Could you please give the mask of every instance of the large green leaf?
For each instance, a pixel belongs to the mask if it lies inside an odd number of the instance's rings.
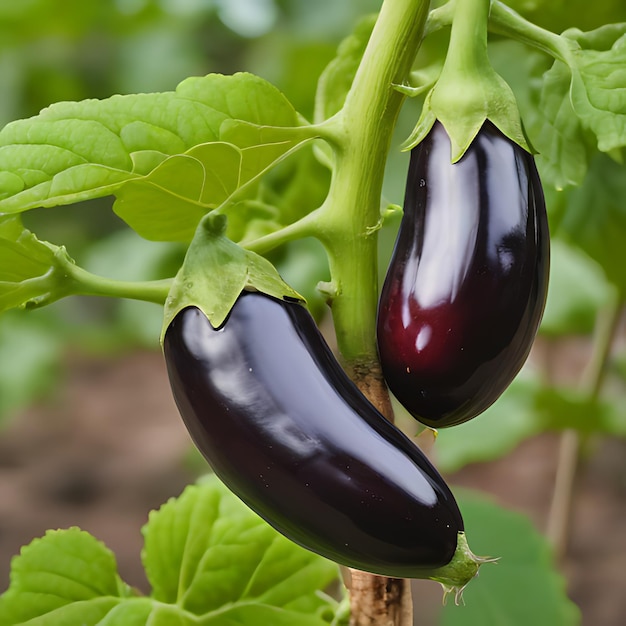
[[[201,485],[187,488],[178,499],[170,501],[157,512],[152,512],[144,530],[145,544],[143,558],[155,601],[178,605],[182,610],[202,618],[201,624],[290,624],[320,626],[326,622],[321,616],[329,607],[328,601],[316,593],[336,579],[338,572],[336,565],[291,543],[254,514],[213,476]]]
[[[196,145],[220,140],[220,127],[225,120],[242,120],[258,125],[293,127],[299,125],[299,118],[291,105],[277,89],[262,79],[251,74],[242,73],[229,76],[214,74],[186,79],[172,92],[115,96],[107,99],[57,103],[43,110],[38,116],[10,123],[0,133],[0,212],[15,212],[70,203],[114,193],[123,183],[146,175],[169,156],[185,152]]]
[[[587,152],[582,128],[569,99],[569,90],[571,75],[566,65],[556,60],[551,69],[543,75],[538,109],[527,121],[534,147],[539,153],[537,160],[544,179],[559,189],[571,185],[578,185],[584,176],[587,166]]]
[[[0,216],[0,313],[11,308],[53,301],[69,293],[71,282],[64,270],[65,264],[73,263],[64,249],[39,240],[29,231],[23,227],[19,216]]]
[[[626,167],[600,152],[592,159],[589,171],[581,187],[571,190],[562,208],[555,218],[555,233],[570,243],[579,247],[601,266],[610,282],[614,284],[622,291],[626,290],[626,263],[624,263],[624,243],[626,239]]]
[[[564,578],[555,570],[549,547],[546,541],[533,527],[525,516],[504,509],[476,494],[462,492],[458,497],[459,505],[463,513],[467,534],[473,550],[480,554],[490,554],[501,558],[496,564],[481,568],[479,581],[468,586],[464,593],[464,602],[460,607],[449,602],[444,608],[439,626],[573,626],[580,624],[580,611],[566,596]]]
[[[121,602],[132,597],[131,589],[123,584],[117,575],[115,558],[107,548],[90,535],[74,528],[64,531],[49,531],[44,538],[34,540],[30,545],[22,549],[21,555],[12,561],[10,589],[0,597],[0,622],[5,626],[14,626],[27,623],[31,626],[69,626],[81,623],[87,626],[96,625]]]
[[[240,199],[254,181],[271,166],[279,161],[291,151],[303,144],[298,137],[289,141],[280,141],[241,148],[227,142],[215,142],[197,145],[183,154],[171,156],[162,162],[147,176],[128,181],[116,193],[115,212],[145,239],[165,241],[190,241],[202,216],[223,204],[237,193]],[[246,218],[250,217],[249,207],[238,204]]]
[[[548,179],[558,188],[580,184],[586,172],[589,148],[585,134],[589,132],[595,136],[598,149],[603,152],[610,152],[626,146],[626,73],[623,69],[626,62],[626,23],[604,26],[588,33],[573,29],[564,32],[562,37],[570,51],[564,60],[556,60],[551,69],[543,75],[538,106],[539,112],[530,119],[530,130],[534,144],[540,154],[539,160]]]
[[[606,25],[585,34],[577,29],[568,30],[562,35],[575,41],[581,47],[573,51],[577,66],[573,69],[570,96],[574,110],[581,120],[583,127],[589,129],[596,135],[599,149],[604,153],[626,146],[626,23]]]

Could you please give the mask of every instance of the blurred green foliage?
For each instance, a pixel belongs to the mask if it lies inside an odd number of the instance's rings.
[[[185,77],[216,72],[228,74],[243,70],[257,74],[278,86],[303,116],[312,117],[317,77],[335,53],[339,41],[350,32],[361,14],[379,9],[380,0],[346,0],[338,3],[333,0],[323,0],[313,3],[301,0],[106,0],[95,2],[76,0],[25,0],[18,2],[3,0],[0,4],[0,80],[3,96],[0,100],[0,127],[10,121],[35,115],[43,108],[57,101],[107,97],[116,93],[134,93],[172,90]],[[37,211],[26,220],[43,239],[62,241],[79,258],[83,246],[122,227],[122,222],[107,210],[109,200],[96,201],[93,210],[85,211],[80,207],[58,208],[50,216],[46,210]]]
[[[78,0],[25,0],[18,2],[3,0],[0,4],[0,75],[2,79],[3,97],[0,101],[0,124],[32,115],[54,101],[106,97],[114,93],[131,93],[170,90],[185,77],[213,72],[230,73],[245,69],[266,78],[284,90],[297,109],[306,115],[311,113],[316,78],[334,54],[337,44],[352,28],[356,19],[364,13],[378,9],[381,0],[345,1],[322,0],[312,3],[301,0],[103,0],[95,3]]]
[[[243,70],[253,72],[275,83],[305,117],[312,118],[317,77],[336,52],[337,45],[363,14],[378,10],[381,0],[320,0],[314,3],[303,0],[104,0],[96,2],[77,0],[0,0],[0,127],[15,119],[30,117],[54,102],[108,97],[113,94],[170,91],[185,77],[215,72],[228,74]],[[22,407],[53,386],[60,356],[69,345],[79,345],[82,350],[121,350],[141,346],[157,348],[163,310],[149,303],[71,297],[36,312],[10,314],[0,319],[0,332],[5,356],[20,341],[26,341],[20,360],[0,359],[0,419]],[[185,250],[174,244],[148,244],[131,231],[111,210],[111,197],[72,205],[31,211],[23,220],[41,239],[64,244],[73,257],[89,270],[114,278],[148,280],[172,276],[180,266]],[[275,253],[272,260],[284,270],[295,287],[306,294],[315,311],[321,313],[324,301],[314,288],[327,261],[320,245],[312,241]],[[267,193],[281,192],[284,202],[300,200],[290,196],[290,163],[275,172]],[[319,199],[324,190],[310,187],[308,201]],[[319,164],[311,158],[309,166],[319,168]],[[403,189],[394,199],[400,203]],[[310,177],[319,188],[319,178]],[[294,175],[307,177],[306,170]]]

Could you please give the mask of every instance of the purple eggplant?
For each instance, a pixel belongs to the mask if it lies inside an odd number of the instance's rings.
[[[401,404],[419,421],[434,428],[453,426],[474,418],[496,401],[522,367],[531,348],[545,307],[549,271],[549,233],[542,187],[532,155],[501,134],[490,122],[485,123],[461,159],[453,164],[450,159],[450,140],[443,126],[437,121],[424,141],[412,150],[407,180],[404,213],[379,302],[377,340],[383,374],[389,388]]]
[[[424,577],[430,570],[450,563],[464,524],[453,495],[441,476],[416,446],[374,408],[341,368],[305,307],[298,303],[282,301],[258,292],[243,291],[222,326],[215,329],[201,310],[192,306],[179,311],[167,329],[164,340],[164,353],[174,398],[194,442],[223,482],[258,514],[288,538],[310,550],[347,566],[394,577]]]

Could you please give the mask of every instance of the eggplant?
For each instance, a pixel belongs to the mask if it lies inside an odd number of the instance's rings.
[[[191,305],[178,312],[166,330],[163,346],[170,383],[177,406],[195,444],[221,480],[253,510],[293,542],[341,564],[382,575],[397,577],[428,577],[428,571],[450,563],[464,529],[462,516],[449,487],[421,451],[368,401],[339,365],[306,308],[298,303],[279,300],[259,292],[242,291],[222,326],[214,328],[201,310]]]
[[[545,307],[549,269],[549,230],[542,187],[532,155],[504,136],[489,122],[485,123],[461,159],[451,164],[449,136],[438,121],[424,140],[412,150],[408,173],[403,217],[379,300],[377,327],[377,342],[383,374],[390,391],[413,417],[432,428],[453,426],[474,418],[494,403],[521,369],[530,351]]]

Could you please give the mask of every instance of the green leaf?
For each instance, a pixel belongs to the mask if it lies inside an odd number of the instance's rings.
[[[314,154],[316,149],[313,143],[309,143],[297,152],[282,162],[263,178],[259,187],[259,199],[277,208],[280,216],[279,221],[283,224],[290,224],[303,217],[322,205],[328,192],[331,175],[330,170],[319,161]],[[301,244],[302,240],[297,243]]]
[[[282,228],[280,221],[281,216],[278,208],[258,200],[249,199],[227,205],[222,212],[227,218],[227,227],[226,234],[232,241],[244,244]]]
[[[538,108],[528,118],[529,131],[535,148],[538,152],[537,163],[544,179],[558,189],[580,184],[586,172],[588,159],[583,130],[572,106],[569,96],[571,73],[567,66],[559,61],[555,61],[551,69],[543,74],[540,90]]]
[[[599,153],[591,161],[589,171],[582,185],[578,188],[570,190],[562,209],[555,217],[554,234],[561,237],[569,243],[579,247],[602,267],[609,281],[615,285],[623,292],[626,288],[626,265],[624,261],[624,242],[626,238],[626,167],[616,162],[605,154]]]
[[[0,313],[9,309],[26,305],[53,301],[67,294],[70,284],[63,270],[64,265],[71,262],[64,249],[38,240],[35,235],[23,227],[19,216],[0,216]]]
[[[167,503],[157,512],[152,512],[144,530],[145,548],[142,555],[148,578],[153,587],[153,596],[156,601],[171,604],[175,603],[191,614],[203,617],[202,624],[298,624],[319,626],[327,622],[319,616],[333,606],[316,592],[337,579],[338,569],[336,565],[295,545],[280,535],[253,513],[220,483],[216,477],[212,476],[198,486],[188,487],[180,497]]]
[[[107,548],[90,535],[76,528],[62,531],[48,531],[44,537],[23,548],[20,555],[12,561],[10,588],[0,598],[0,622],[5,626],[14,626],[28,622],[29,626],[73,626],[79,623],[88,626],[105,623],[100,621],[123,600],[131,596],[131,589],[122,583],[117,574],[115,558]]]
[[[583,127],[590,129],[597,137],[598,149],[603,152],[608,152],[626,145],[626,23],[606,25],[586,34],[575,28],[564,32],[563,36],[573,40],[582,47],[573,51],[573,55],[576,61],[576,67],[572,69],[571,100],[574,110],[581,120]]]
[[[449,603],[444,607],[439,626],[528,626],[575,626],[580,624],[580,612],[566,595],[564,578],[555,571],[549,547],[525,516],[506,510],[471,492],[462,492],[456,495],[464,517],[468,537],[471,541],[473,550],[481,554],[497,555],[501,559],[495,564],[481,568],[479,581],[467,587],[464,593],[464,604],[459,606]]]
[[[186,79],[172,92],[115,96],[107,99],[57,103],[45,109],[37,116],[8,124],[0,133],[0,211],[7,213],[71,203],[115,193],[123,183],[146,175],[169,156],[182,153],[199,144],[220,141],[220,126],[226,120],[235,119],[268,126],[296,126],[300,123],[296,112],[283,95],[269,83],[251,74],[241,73],[230,76],[214,74]]]
[[[1,282],[17,282],[37,275],[48,269],[53,262],[54,250],[38,241],[31,232],[23,228],[20,218],[16,216],[2,216],[0,220],[0,276]]]
[[[564,60],[556,60],[550,70],[544,74],[538,105],[540,113],[530,121],[533,142],[540,153],[539,162],[548,179],[558,188],[580,184],[586,172],[589,150],[586,143],[585,133],[591,131],[597,140],[597,148],[603,152],[612,152],[626,145],[626,23],[605,25],[586,34],[575,28],[564,32],[562,37],[567,43],[568,52]]]
[[[546,306],[540,329],[541,334],[551,337],[575,334],[590,334],[593,330],[598,310],[610,301],[612,291],[600,267],[588,256],[579,249],[567,244],[554,236],[551,241],[550,286]]]
[[[473,420],[452,428],[444,429],[438,432],[436,443],[437,465],[444,472],[453,472],[470,463],[493,460],[504,456],[523,441],[542,431],[542,425],[535,409],[535,398],[539,388],[539,382],[534,378],[523,374],[516,378],[495,404]],[[477,548],[472,544],[472,549],[476,552]]]
[[[101,620],[97,622],[97,626],[139,626],[156,625],[155,615],[159,610],[149,598],[127,598],[112,608]],[[70,618],[70,613],[68,612],[67,626],[83,625],[84,623],[80,605],[71,608],[76,610],[75,618]],[[172,621],[167,624],[173,626],[193,626],[182,618],[180,622]],[[50,626],[61,626],[61,622],[51,622]]]
[[[201,218],[207,213],[223,205],[238,191],[238,197],[266,170],[303,144],[297,133],[295,139],[280,141],[241,148],[229,143],[216,142],[197,145],[185,153],[170,157],[161,163],[147,176],[129,181],[118,190],[114,211],[142,236],[149,240],[164,241],[190,241]]]
[[[569,27],[578,24],[588,25],[593,28],[599,25],[626,21],[626,7],[622,0],[605,0],[595,3],[591,3],[585,0],[535,0],[531,3],[526,0],[507,0],[507,5],[534,23],[555,32],[560,32]]]

